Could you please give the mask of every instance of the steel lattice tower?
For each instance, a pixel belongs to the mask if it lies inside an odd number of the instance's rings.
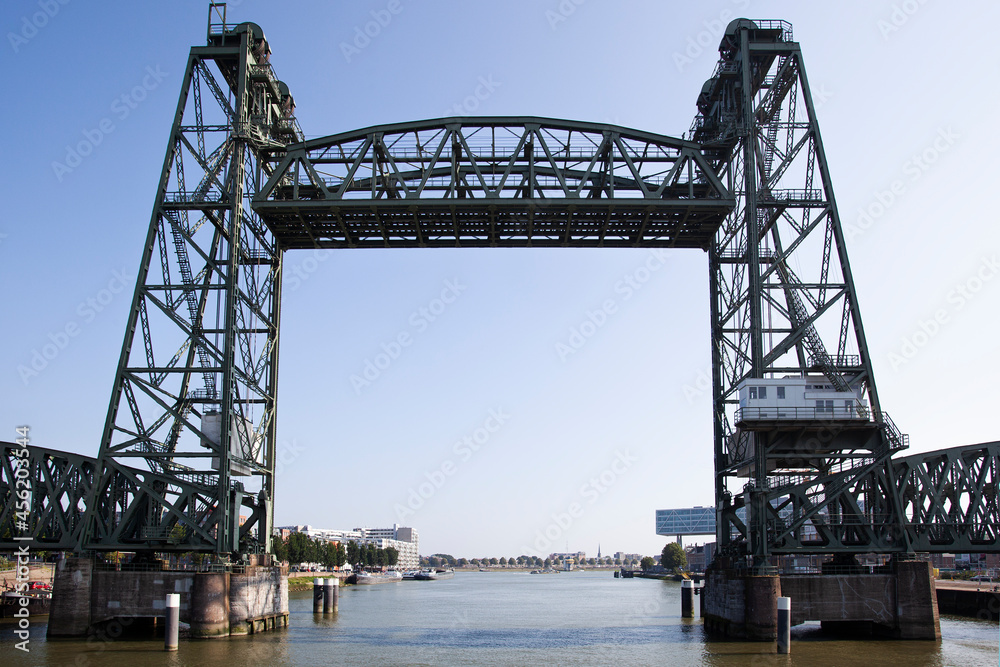
[[[801,50],[786,21],[732,21],[722,41],[717,69],[701,90],[692,134],[725,175],[738,205],[719,230],[709,251],[712,323],[713,397],[718,544],[725,554],[751,554],[759,565],[770,552],[802,552],[812,543],[825,551],[880,551],[888,545],[858,534],[877,524],[902,521],[901,505],[890,479],[869,473],[884,470],[892,453],[906,447],[906,439],[881,410],[841,224]],[[736,409],[738,390],[753,378],[821,377],[839,392],[855,391],[866,398],[871,411],[865,420],[835,420],[819,411],[791,422]],[[748,478],[743,489],[733,488],[738,477]]]
[[[268,548],[272,511],[275,436],[275,405],[282,253],[273,235],[248,203],[269,175],[267,164],[291,142],[303,139],[293,116],[294,102],[286,86],[276,78],[269,62],[270,50],[262,32],[255,24],[226,25],[225,5],[211,5],[207,46],[191,48],[159,183],[99,454],[100,481],[92,492],[89,530],[82,546],[103,549],[245,552]],[[263,545],[246,539],[254,528]]]

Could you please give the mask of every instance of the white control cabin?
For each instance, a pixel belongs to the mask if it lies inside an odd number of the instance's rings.
[[[738,395],[741,421],[785,419],[791,420],[822,419],[869,419],[868,403],[862,396],[862,389],[846,392],[836,390],[828,378],[820,376],[749,379],[738,385]]]

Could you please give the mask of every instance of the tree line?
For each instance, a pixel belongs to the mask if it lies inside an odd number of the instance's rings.
[[[336,543],[318,538],[311,538],[305,534],[296,532],[289,535],[287,539],[274,539],[273,544],[274,556],[281,561],[286,561],[292,564],[307,563],[316,563],[325,567],[342,567],[349,562],[353,568],[364,567],[391,567],[398,564],[399,551],[393,547],[380,548],[371,543],[359,544],[353,540],[347,543]]]

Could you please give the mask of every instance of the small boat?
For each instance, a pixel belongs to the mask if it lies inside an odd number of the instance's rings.
[[[418,580],[432,580],[447,579],[453,577],[455,573],[454,569],[426,569],[420,571],[414,578]]]
[[[0,618],[12,618],[26,606],[31,616],[45,615],[49,614],[51,603],[52,595],[50,586],[46,589],[39,587],[25,592],[5,591],[0,599]],[[20,601],[22,597],[27,600],[27,606]]]
[[[400,582],[403,578],[403,574],[397,571],[377,572],[369,572],[361,571],[354,575],[356,584],[361,585],[384,583]]]
[[[422,571],[419,570],[411,570],[403,572],[402,577],[403,580],[413,580],[417,579],[417,575]]]

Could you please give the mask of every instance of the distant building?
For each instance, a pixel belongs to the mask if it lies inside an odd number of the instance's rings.
[[[552,560],[563,560],[563,561],[571,559],[576,563],[580,563],[586,559],[586,552],[582,551],[578,552],[551,553],[548,557]]]
[[[617,552],[614,554],[614,558],[622,562],[629,561],[640,561],[644,555],[636,553],[631,553]]]
[[[715,509],[711,507],[699,507],[657,510],[655,516],[656,535],[681,537],[687,535],[714,535],[716,531]]]
[[[711,542],[701,545],[694,545],[686,548],[685,552],[687,560],[687,569],[693,572],[704,572],[707,567],[713,560],[715,551],[715,542]]]
[[[402,569],[417,569],[419,565],[418,533],[413,527],[402,527],[395,523],[392,528],[356,528],[352,530],[340,530],[318,529],[308,525],[277,527],[275,533],[281,530],[283,539],[292,532],[299,532],[313,538],[341,543],[354,542],[361,544],[372,544],[379,548],[394,547],[399,555],[396,567]]]

